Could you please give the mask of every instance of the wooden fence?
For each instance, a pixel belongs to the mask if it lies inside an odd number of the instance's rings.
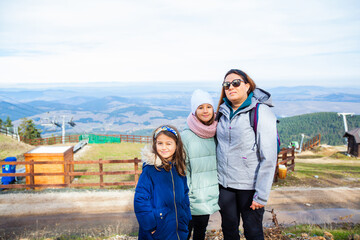
[[[274,181],[277,182],[278,180],[279,169],[279,165],[285,165],[287,169],[288,170],[290,170],[294,171],[295,169],[295,148],[293,147],[291,148],[284,149],[286,148],[284,148],[279,152],[278,157],[278,162],[276,168],[274,177]]]
[[[0,127],[0,133],[3,134],[8,135],[6,136],[11,136],[12,138],[16,138],[17,136],[15,133],[6,127]]]
[[[32,139],[20,138],[20,140],[28,144],[35,145],[35,146],[42,145],[62,144],[62,136],[55,136],[57,137],[42,138]],[[103,136],[120,137],[121,141],[121,142],[142,143],[150,143],[151,141],[151,137],[149,136],[129,135],[103,135],[103,134],[99,136]],[[75,143],[79,142],[79,139],[80,135],[67,135],[69,136],[65,136],[65,143]]]
[[[55,137],[43,138],[29,139],[22,137],[20,137],[20,140],[28,144],[37,146],[40,145],[49,145],[58,144],[62,144],[62,136],[57,136]],[[79,142],[79,136],[81,135],[67,135],[69,136],[65,136],[65,143],[75,143]]]
[[[25,184],[18,184],[0,185],[0,188],[6,188],[10,189],[15,188],[28,188],[32,189],[39,188],[66,187],[70,188],[83,187],[98,187],[102,188],[106,186],[136,186],[141,170],[138,169],[138,164],[142,161],[136,158],[135,158],[128,160],[104,160],[100,159],[97,161],[36,161],[32,160],[23,162],[0,162],[0,165],[29,165],[30,172],[26,173],[0,173],[0,177],[26,177],[30,180]],[[40,172],[42,173],[34,172],[35,164],[64,164],[64,172],[50,173]],[[36,184],[36,176],[64,176],[64,184]],[[134,170],[126,171],[104,171],[104,164],[119,164],[128,163],[134,163]],[[67,169],[75,169],[72,167],[66,167],[69,165],[81,165],[84,164],[96,164],[100,167],[98,172],[90,172],[70,171]],[[104,182],[104,175],[134,175],[134,181],[110,182]],[[75,176],[99,176],[99,183],[75,183],[71,181]]]
[[[313,148],[317,146],[320,146],[321,142],[321,134],[318,135],[307,141],[307,142],[302,145],[302,151],[303,151]]]
[[[146,136],[130,135],[112,135],[115,136],[120,136],[121,140],[121,141],[125,142],[140,143],[151,143],[151,138],[150,136]]]
[[[136,186],[141,170],[139,170],[138,165],[142,160],[135,158],[128,160],[104,160],[100,159],[97,161],[39,161],[11,162],[0,162],[0,165],[29,165],[30,172],[26,173],[0,173],[0,177],[25,177],[29,178],[28,184],[18,184],[0,185],[0,188],[29,188],[33,189],[36,188],[65,187],[71,188],[82,187],[98,187],[102,188],[106,186],[117,186],[121,185],[132,186]],[[286,166],[288,171],[289,170],[295,171],[295,148],[282,149],[279,153],[274,177],[274,181],[278,182],[279,165],[281,164]],[[45,173],[43,172],[39,173],[34,171],[36,164],[64,164],[64,172],[58,173]],[[35,179],[36,176],[64,176],[64,184],[36,184]],[[104,171],[104,164],[122,164],[125,163],[134,163],[134,170],[124,171]],[[70,171],[67,169],[74,169],[74,166],[66,167],[69,165],[81,165],[84,164],[95,164],[99,166],[99,172],[90,172]],[[134,175],[134,181],[112,182],[104,182],[104,175],[127,175]],[[76,176],[99,176],[99,183],[75,183],[71,180]]]

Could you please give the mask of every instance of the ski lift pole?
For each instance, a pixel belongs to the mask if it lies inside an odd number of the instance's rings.
[[[63,116],[62,131],[62,143],[65,144],[65,115]]]

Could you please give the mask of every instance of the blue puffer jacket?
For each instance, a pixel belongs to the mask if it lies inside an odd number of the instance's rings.
[[[174,165],[169,172],[160,167],[158,172],[153,165],[160,166],[162,161],[154,154],[150,148],[145,148],[142,153],[142,160],[144,161],[143,170],[136,187],[134,201],[134,208],[137,219],[139,223],[139,239],[183,240],[187,239],[188,233],[188,224],[191,218],[189,203],[188,190],[187,182],[185,177],[178,174]],[[155,230],[154,234],[150,233]]]

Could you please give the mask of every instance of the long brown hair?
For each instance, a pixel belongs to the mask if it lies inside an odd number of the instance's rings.
[[[228,75],[233,73],[237,75],[243,80],[247,83],[250,84],[247,94],[248,95],[253,91],[255,90],[256,86],[255,82],[244,72],[238,69],[230,69],[225,75],[224,80]],[[223,100],[226,96],[224,87],[222,87],[221,93],[216,112],[218,113],[220,108],[220,105],[225,102]]]
[[[163,134],[171,138],[175,141],[176,145],[176,149],[171,162],[175,163],[176,170],[180,176],[186,176],[186,167],[185,163],[186,155],[181,138],[179,132],[175,127],[170,125],[165,125],[168,127],[172,129],[176,132],[176,135],[173,133],[169,131],[163,131],[159,132],[155,137],[156,130],[160,128],[155,129],[152,140],[152,148],[154,153],[161,159],[162,163],[161,167],[159,168],[164,168],[166,171],[170,171],[171,167],[171,166],[168,161],[167,161],[163,158],[157,153],[156,142],[157,137]],[[159,170],[157,166],[155,165],[154,165],[157,170]]]

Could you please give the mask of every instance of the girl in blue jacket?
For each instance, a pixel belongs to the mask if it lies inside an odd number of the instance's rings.
[[[142,161],[144,162],[142,172],[135,190],[134,205],[135,212],[139,225],[139,239],[183,240],[187,239],[188,231],[188,224],[191,218],[189,204],[188,189],[185,170],[186,170],[185,161],[186,156],[178,130],[172,126],[166,125],[158,128],[154,131],[152,147],[145,147],[142,151]]]

